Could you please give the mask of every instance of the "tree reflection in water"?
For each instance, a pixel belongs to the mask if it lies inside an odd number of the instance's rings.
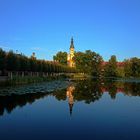
[[[10,113],[17,107],[22,107],[26,105],[27,103],[31,104],[37,100],[45,97],[51,95],[55,97],[58,101],[64,101],[68,100],[69,107],[70,111],[70,114],[72,114],[72,109],[75,101],[78,102],[83,101],[87,104],[89,104],[92,102],[98,101],[102,96],[103,94],[108,93],[112,99],[116,99],[116,97],[117,93],[121,93],[126,95],[129,96],[140,96],[140,83],[123,82],[113,81],[108,81],[84,80],[82,81],[77,81],[71,85],[66,89],[61,90],[53,92],[54,93],[37,93],[21,95],[4,96],[0,96],[0,115],[3,115],[5,111],[9,113]]]
[[[21,108],[27,104],[27,103],[31,104],[37,100],[43,98],[49,94],[39,93],[37,94],[30,94],[20,95],[4,96],[0,96],[0,115],[3,115],[5,110],[7,113],[11,113],[13,110],[14,109],[17,107],[21,107]]]

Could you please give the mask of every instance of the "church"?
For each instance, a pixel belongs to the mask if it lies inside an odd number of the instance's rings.
[[[71,38],[70,51],[68,55],[67,56],[67,63],[69,67],[75,67],[75,63],[73,59],[74,57],[74,52],[75,54],[74,50],[75,48],[74,47],[74,43],[73,38]]]

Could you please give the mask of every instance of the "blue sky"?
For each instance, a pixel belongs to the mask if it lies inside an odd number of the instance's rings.
[[[70,40],[73,35],[74,39],[75,47],[76,51],[84,51],[90,49],[102,55],[105,60],[109,59],[111,55],[115,54],[119,60],[136,56],[140,58],[140,0],[0,0],[0,47],[6,50],[12,49],[12,50],[21,52],[29,56],[35,51],[37,58],[46,59],[51,60],[54,54],[59,51],[69,51]]]

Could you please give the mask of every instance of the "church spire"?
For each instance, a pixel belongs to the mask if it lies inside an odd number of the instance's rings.
[[[74,44],[73,37],[71,39],[71,43],[70,48],[74,48]]]
[[[69,106],[70,116],[72,116],[72,114],[73,104],[70,104],[69,102]]]

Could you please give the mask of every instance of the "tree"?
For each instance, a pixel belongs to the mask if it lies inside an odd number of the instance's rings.
[[[140,59],[139,59],[135,57],[131,59],[131,68],[132,72],[131,76],[135,77],[139,77],[140,75]]]
[[[108,64],[105,65],[104,69],[104,73],[105,77],[117,77],[117,60],[115,55],[112,55],[108,63]]]
[[[90,74],[94,76],[100,76],[101,70],[102,61],[102,57],[98,54],[94,52],[90,51],[92,50],[87,50],[84,52],[76,52],[74,58],[75,64],[76,62],[76,67],[79,71]]]
[[[37,60],[32,58],[29,59],[30,65],[30,71],[33,72],[37,72]]]
[[[122,67],[117,67],[117,76],[122,78],[125,77],[124,66]]]
[[[25,56],[22,54],[18,55],[19,57],[20,69],[18,70],[23,71],[29,71],[30,67],[29,59]]]
[[[2,72],[5,68],[5,62],[6,60],[5,59],[6,55],[5,50],[4,52],[1,48],[0,50],[0,70],[2,70]]]
[[[67,52],[64,52],[60,51],[55,55],[53,56],[53,60],[58,62],[63,65],[67,65]]]
[[[19,60],[19,56],[18,55],[13,53],[13,51],[9,51],[6,56],[6,69],[10,71],[18,71],[20,66]]]
[[[125,64],[124,69],[126,78],[127,77],[140,77],[140,59],[135,57],[127,60],[125,60]]]
[[[130,77],[132,74],[131,64],[130,60],[126,60],[125,58],[124,63],[125,61],[124,69],[125,77]]]

